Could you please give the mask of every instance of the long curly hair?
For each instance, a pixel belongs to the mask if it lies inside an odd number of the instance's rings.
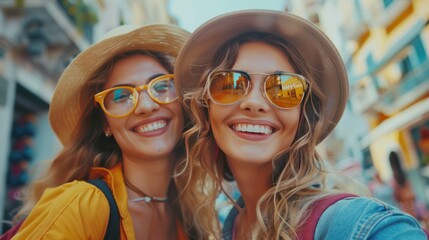
[[[235,62],[241,45],[250,42],[264,42],[281,50],[285,54],[297,73],[303,75],[309,82],[309,88],[301,107],[301,113],[297,133],[291,146],[273,157],[272,187],[262,196],[258,202],[256,211],[258,223],[252,234],[253,239],[295,239],[297,231],[305,220],[312,204],[317,200],[333,192],[324,188],[326,175],[325,165],[316,150],[316,146],[323,133],[321,117],[325,107],[324,102],[325,97],[318,86],[311,77],[310,70],[307,66],[305,60],[293,46],[283,39],[275,35],[266,33],[253,32],[243,34],[230,40],[217,50],[211,63],[201,77],[199,85],[195,90],[184,95],[184,102],[186,107],[192,114],[194,125],[184,135],[189,162],[195,165],[199,164],[206,172],[205,178],[210,178],[215,184],[206,202],[201,202],[199,206],[206,206],[208,201],[214,207],[218,191],[224,191],[225,180],[234,180],[226,160],[225,155],[215,142],[210,126],[208,111],[208,96],[206,82],[208,74],[219,69],[231,69]],[[316,184],[322,187],[315,188]],[[228,196],[232,202],[232,197]]]
[[[94,72],[82,88],[79,98],[80,104],[84,110],[82,115],[71,138],[54,159],[50,161],[49,166],[29,187],[29,193],[24,200],[24,205],[15,217],[17,219],[24,217],[28,214],[41,197],[45,189],[55,187],[76,180],[88,180],[91,168],[96,167],[111,168],[122,161],[122,152],[114,138],[106,138],[103,130],[104,114],[100,107],[94,103],[93,95],[103,90],[103,86],[111,73],[115,64],[122,59],[135,55],[148,55],[157,60],[168,72],[173,73],[175,58],[162,53],[140,50],[133,50],[115,56]],[[192,173],[197,177],[199,169],[183,171],[185,167],[190,165],[186,163],[184,143],[182,139],[175,148],[177,159],[175,163],[175,179],[170,186],[169,193],[169,199],[173,199],[173,206],[186,232],[192,237],[198,239],[208,239],[207,229],[212,229],[213,220],[206,219],[202,221],[194,222],[194,215],[199,211],[204,212],[204,208],[195,210],[194,201],[202,201],[203,196],[199,182],[192,178]],[[190,122],[189,117],[185,114],[185,124]],[[190,128],[188,123],[184,130]]]

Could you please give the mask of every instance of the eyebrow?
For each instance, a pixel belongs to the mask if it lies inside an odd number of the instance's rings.
[[[292,73],[293,72],[282,70],[276,70],[268,72],[254,72],[245,70],[237,69],[230,69],[233,71],[239,71],[244,72],[249,74],[250,73],[258,73],[271,74],[275,74],[284,72],[288,72]]]
[[[170,73],[158,73],[151,75],[148,79],[147,83],[144,84],[149,84],[152,80],[158,77],[163,76],[168,74]],[[111,86],[114,87],[118,87],[125,86],[134,87],[137,85],[131,84],[118,84]]]

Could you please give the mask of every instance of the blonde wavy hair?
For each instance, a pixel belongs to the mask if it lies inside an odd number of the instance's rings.
[[[325,96],[311,78],[310,71],[305,61],[294,47],[278,36],[266,33],[253,32],[243,34],[229,41],[217,50],[212,61],[200,79],[199,87],[192,92],[184,93],[184,104],[192,114],[194,126],[185,132],[184,136],[187,153],[190,163],[200,165],[205,171],[205,178],[210,178],[215,184],[205,202],[199,202],[200,206],[206,206],[208,201],[211,206],[215,206],[215,201],[220,191],[224,192],[223,183],[234,179],[226,161],[225,155],[217,146],[211,130],[208,114],[209,100],[206,85],[206,80],[209,73],[221,69],[231,69],[237,58],[239,49],[242,44],[250,42],[263,42],[275,47],[284,52],[297,73],[303,75],[311,83],[301,108],[301,115],[297,132],[294,140],[291,146],[275,156],[272,161],[273,165],[272,186],[259,200],[256,208],[258,223],[252,234],[253,239],[293,239],[297,237],[296,232],[305,221],[311,206],[315,201],[336,191],[325,188],[325,180],[327,172],[323,161],[316,150],[316,146],[323,133],[321,117],[324,108]],[[229,199],[233,201],[231,197],[227,195]]]
[[[92,167],[98,167],[111,168],[122,161],[122,153],[114,138],[106,138],[103,131],[104,115],[101,109],[94,102],[94,95],[102,90],[106,80],[111,73],[114,66],[119,60],[135,55],[147,55],[153,57],[169,72],[173,72],[175,58],[161,53],[141,50],[134,50],[117,55],[108,61],[101,67],[95,71],[91,78],[83,86],[79,98],[83,113],[71,138],[54,159],[50,161],[50,165],[29,187],[28,193],[24,200],[24,205],[14,219],[18,220],[28,215],[42,195],[45,189],[55,187],[76,180],[88,180],[89,174]],[[195,220],[194,215],[204,215],[205,207],[195,209],[195,202],[200,202],[204,197],[201,190],[202,186],[196,179],[198,175],[198,169],[188,169],[189,164],[184,156],[184,142],[180,141],[175,148],[177,155],[177,160],[175,164],[175,181],[170,185],[169,194],[169,199],[174,199],[172,204],[187,234],[196,239],[208,239],[208,229],[213,229],[213,221],[207,218]],[[189,122],[188,116],[184,114],[185,123]],[[190,126],[185,126],[185,131]]]

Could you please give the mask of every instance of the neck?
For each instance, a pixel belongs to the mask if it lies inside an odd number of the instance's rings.
[[[154,196],[157,197],[166,197],[168,194],[168,190],[173,172],[173,161],[169,159],[160,159],[154,160],[140,159],[134,160],[124,157],[123,164],[123,171],[124,177],[128,181],[129,185],[133,186],[142,192],[146,195],[150,197]],[[128,186],[127,191],[130,199],[146,197],[147,196],[143,196],[137,192],[132,190]]]
[[[256,207],[258,202],[262,196],[266,193],[268,189],[272,187],[272,167],[271,163],[265,164],[264,165],[258,164],[253,165],[248,163],[240,164],[234,163],[229,165],[231,169],[244,202],[246,211],[241,212],[245,217],[247,224],[252,224],[257,222],[256,213]]]

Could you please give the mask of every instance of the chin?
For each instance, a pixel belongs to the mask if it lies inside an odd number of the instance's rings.
[[[234,159],[240,162],[243,162],[253,164],[251,163],[258,164],[263,164],[269,162],[271,163],[273,156],[262,155],[260,154],[261,152],[254,153],[250,152],[246,153],[240,154],[233,154],[232,157],[233,155],[232,159]],[[244,159],[243,157],[244,155]]]

